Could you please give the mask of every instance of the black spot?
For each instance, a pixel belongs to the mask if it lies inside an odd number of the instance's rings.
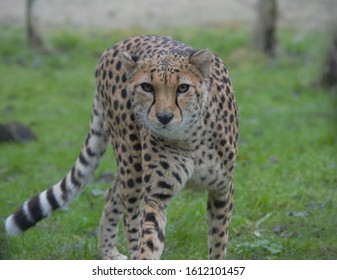
[[[221,246],[221,242],[217,242],[215,245],[215,248],[219,248]]]
[[[217,215],[216,218],[218,220],[222,220],[226,217],[225,216],[224,214],[219,214],[221,215]]]
[[[139,200],[135,197],[131,198],[129,198],[128,201],[130,204],[133,204],[137,202]],[[137,230],[136,231],[137,233]]]
[[[129,137],[129,139],[133,142],[138,140],[138,138],[136,134],[131,134]]]
[[[141,151],[142,147],[141,148],[141,144],[135,144],[133,147],[134,150],[137,151]]]
[[[147,247],[151,250],[152,253],[154,249],[153,241],[152,240],[148,240],[146,243]]]
[[[119,71],[120,71],[121,67],[121,61],[118,61],[116,65],[116,70]]]
[[[218,233],[219,229],[215,227],[214,227],[210,230],[210,234],[213,235],[217,233]]]
[[[134,181],[132,179],[128,179],[127,181],[127,185],[129,188],[133,188],[134,186]]]
[[[145,222],[151,222],[155,224],[156,226],[158,223],[157,221],[154,213],[147,213],[145,216]]]
[[[140,163],[136,163],[135,162],[134,167],[137,172],[140,172],[142,169],[142,165]]]
[[[119,104],[118,100],[115,100],[114,103],[114,109],[117,110],[119,106]]]
[[[221,140],[220,143],[221,146],[225,146],[227,142],[226,140]]]
[[[230,116],[230,123],[233,123],[234,119],[234,115],[232,113]]]
[[[127,105],[126,104],[127,109],[131,109],[132,106],[131,101],[132,100],[128,100]],[[130,119],[132,115],[134,115],[133,113],[130,117]],[[133,119],[135,119],[134,116]]]
[[[126,147],[123,143],[121,146],[121,148],[123,153],[126,153],[127,152],[127,148]]]
[[[142,177],[138,177],[137,179],[136,177],[136,181],[138,184],[142,184]]]
[[[124,99],[126,99],[127,95],[127,90],[126,89],[122,89],[121,93],[121,97]]]
[[[156,146],[157,144],[157,142],[151,139],[150,142],[151,145]]]
[[[158,183],[158,187],[166,189],[172,189],[172,185],[169,184],[164,181],[159,181]]]
[[[129,51],[132,45],[132,42],[129,42],[126,46],[126,50]]]
[[[151,161],[151,159],[152,159],[150,154],[145,154],[143,158],[144,158],[145,161]]]
[[[217,207],[217,209],[225,207],[227,203],[227,201],[223,201],[218,200],[214,201],[214,205],[216,209]]]
[[[175,172],[172,172],[172,174],[181,185],[182,183],[182,182],[181,178],[179,174]]]
[[[145,175],[144,178],[144,182],[147,183],[150,181],[151,175]]]
[[[164,175],[162,171],[158,170],[156,170],[156,174],[161,177],[165,176]]]
[[[158,166],[155,164],[149,164],[148,167],[150,169],[156,169]]]
[[[110,70],[108,74],[109,74],[109,79],[112,79],[113,74],[111,70]]]
[[[163,169],[168,170],[170,166],[169,165],[167,162],[161,161],[160,164],[161,165]]]
[[[115,57],[117,56],[119,52],[118,52],[117,48],[113,53],[112,56]]]
[[[130,232],[128,233],[134,234],[138,233],[138,229],[134,228],[127,231]]]
[[[165,201],[172,198],[172,195],[168,194],[158,193],[154,194],[153,193],[153,197],[154,197],[162,201]]]
[[[232,172],[234,168],[234,165],[229,168],[229,172]]]
[[[116,86],[114,85],[113,85],[111,90],[113,95],[115,94],[116,90]]]
[[[165,241],[165,237],[162,230],[158,230],[158,238],[160,242],[164,243]]]

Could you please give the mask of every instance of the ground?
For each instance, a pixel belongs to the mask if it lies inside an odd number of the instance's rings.
[[[214,0],[210,1],[198,0],[143,0],[140,7],[137,0],[124,0],[122,6],[120,1],[100,0],[76,0],[70,1],[64,0],[38,1],[39,9],[38,14],[44,27],[51,27],[60,26],[92,28],[96,27],[112,29],[126,28],[132,26],[139,26],[149,29],[155,29],[159,27],[173,26],[212,25],[228,21],[234,22],[238,21],[250,24],[254,21],[255,12],[254,7],[258,0]],[[308,30],[322,28],[337,14],[337,0],[278,0],[280,9],[280,24],[299,27]],[[24,25],[25,5],[26,0],[1,0],[0,19],[1,24],[6,23],[18,25]]]

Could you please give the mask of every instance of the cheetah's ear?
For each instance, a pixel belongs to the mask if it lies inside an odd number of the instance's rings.
[[[208,75],[208,74],[211,62],[212,62],[213,55],[208,49],[205,49],[198,51],[191,55],[189,59],[191,64],[195,66],[205,79]]]
[[[121,61],[124,68],[128,76],[129,75],[130,75],[137,66],[137,63],[138,57],[130,55],[130,54],[126,52],[122,52],[121,57]]]

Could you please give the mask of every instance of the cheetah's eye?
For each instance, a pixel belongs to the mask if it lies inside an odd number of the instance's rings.
[[[152,85],[148,83],[145,82],[141,84],[141,88],[146,92],[150,93],[154,92],[154,89]]]
[[[177,89],[177,93],[185,93],[189,90],[190,86],[187,84],[180,84]]]

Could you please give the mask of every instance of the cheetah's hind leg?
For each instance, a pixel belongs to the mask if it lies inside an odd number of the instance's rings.
[[[117,237],[119,220],[123,210],[120,198],[118,194],[118,178],[114,180],[112,186],[108,190],[105,195],[105,203],[103,212],[101,217],[100,224],[99,255],[100,259],[111,260],[126,260],[128,257],[120,253],[117,248]]]

